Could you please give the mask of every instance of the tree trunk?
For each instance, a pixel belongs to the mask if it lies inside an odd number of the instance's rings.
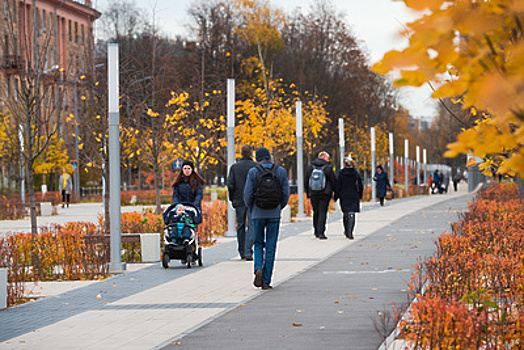
[[[161,214],[162,210],[161,209],[160,186],[161,175],[160,172],[160,167],[158,166],[158,162],[155,162],[154,167],[154,175],[155,189],[156,209],[156,215]]]
[[[26,172],[27,184],[29,199],[30,212],[31,230],[31,249],[33,264],[34,271],[34,275],[38,281],[42,279],[38,248],[36,242],[38,233],[37,218],[34,185],[33,162],[30,156],[26,164],[26,166]]]

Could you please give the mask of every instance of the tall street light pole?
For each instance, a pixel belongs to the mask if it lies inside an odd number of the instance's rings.
[[[235,89],[235,79],[228,79],[227,82],[227,161],[228,177],[231,167],[235,161]],[[236,236],[236,228],[235,211],[232,205],[231,201],[228,201],[228,229],[226,233],[226,237],[232,237]]]
[[[121,211],[120,190],[121,186],[120,169],[120,154],[119,131],[119,83],[118,44],[112,43],[108,43],[108,86],[109,142],[109,179],[110,201],[110,251],[111,255],[110,268],[110,272],[115,273],[120,273],[125,270],[125,266],[122,262],[121,257]]]

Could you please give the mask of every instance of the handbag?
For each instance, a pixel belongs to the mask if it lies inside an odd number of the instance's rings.
[[[392,188],[390,187],[388,188],[386,188],[386,193],[385,198],[388,200],[390,200],[394,198],[394,193]]]

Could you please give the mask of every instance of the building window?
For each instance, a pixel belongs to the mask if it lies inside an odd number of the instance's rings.
[[[43,32],[46,32],[47,26],[47,17],[46,12],[44,9],[42,12],[42,25],[41,27]]]
[[[13,0],[13,22],[17,23],[17,0]]]
[[[69,41],[72,41],[72,23],[70,19],[68,22],[68,33]]]
[[[85,31],[83,23],[81,26],[81,43],[84,44],[85,42]]]
[[[78,24],[76,21],[74,24],[74,31],[75,39],[75,43],[78,43],[79,36],[78,35]]]

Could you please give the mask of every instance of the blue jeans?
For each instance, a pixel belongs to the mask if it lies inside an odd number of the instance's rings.
[[[237,229],[237,233],[238,251],[241,257],[253,256],[253,245],[254,241],[253,224],[251,218],[251,213],[247,206],[242,206],[235,208],[236,215]],[[247,221],[247,231],[246,228],[246,219]]]
[[[272,276],[276,251],[276,247],[278,240],[280,222],[280,218],[271,218],[269,219],[254,219],[253,221],[255,234],[254,249],[254,271],[261,269],[263,270],[262,279],[262,283],[270,284]]]

